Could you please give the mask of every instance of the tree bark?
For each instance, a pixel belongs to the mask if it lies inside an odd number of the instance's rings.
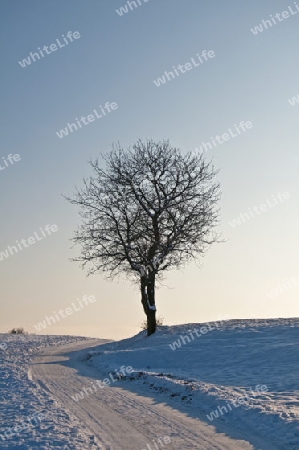
[[[152,311],[150,310],[147,316],[147,335],[149,336],[155,333],[156,329],[156,311]]]
[[[147,317],[147,335],[149,336],[155,333],[156,329],[156,318],[155,295],[155,274],[151,274],[148,276],[141,276],[141,300],[143,307],[145,313]]]

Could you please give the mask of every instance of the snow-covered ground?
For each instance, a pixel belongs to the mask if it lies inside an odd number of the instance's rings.
[[[147,338],[144,331],[132,338],[110,343],[71,336],[15,336],[0,333],[0,418],[0,448],[12,450],[86,450],[90,449],[115,450],[190,450],[299,450],[299,350],[299,319],[275,319],[269,320],[241,320],[204,324],[192,324],[160,328],[155,335]]]
[[[132,383],[132,389],[142,392],[146,389],[161,396],[165,396],[166,402],[189,413],[192,417],[202,417],[203,412],[208,423],[213,424],[216,428],[223,429],[223,425],[252,436],[257,434],[280,449],[291,450],[299,449],[299,319],[275,319],[271,320],[235,320],[208,324],[190,324],[160,328],[151,338],[145,338],[145,331],[132,338],[105,345],[90,352],[89,363],[109,373],[122,366],[126,367],[131,366],[135,371],[125,377]],[[127,382],[125,388],[130,389]]]
[[[97,446],[91,446],[89,433],[82,427],[77,419],[64,410],[63,405],[57,402],[56,398],[38,384],[32,380],[31,371],[32,356],[39,351],[75,343],[86,339],[82,337],[64,336],[45,336],[0,334],[0,418],[0,449],[19,450],[46,450],[67,449],[66,445],[71,449],[75,448],[90,449],[97,449]]]

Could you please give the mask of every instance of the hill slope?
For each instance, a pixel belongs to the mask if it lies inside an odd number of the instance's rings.
[[[188,324],[161,328],[148,339],[143,331],[132,338],[114,342],[65,336],[22,336],[0,335],[1,412],[0,447],[4,449],[37,450],[73,450],[77,449],[126,450],[156,449],[165,450],[299,450],[299,396],[298,385],[299,363],[298,353],[299,319],[275,319],[269,320],[237,320],[207,324]],[[158,438],[171,440],[162,447]]]
[[[116,366],[132,366],[134,371],[127,379],[135,380],[134,385],[138,384],[141,392],[147,387],[152,392],[163,393],[167,400],[194,417],[205,415],[207,422],[222,430],[225,425],[232,429],[266,438],[280,449],[299,449],[299,319],[274,319],[270,320],[235,320],[205,324],[189,324],[160,328],[155,335],[146,339],[144,331],[132,338],[101,346],[100,351],[90,352],[92,365],[112,372]]]

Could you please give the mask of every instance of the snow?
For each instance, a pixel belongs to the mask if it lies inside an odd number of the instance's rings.
[[[299,389],[298,385],[299,365],[298,345],[299,337],[299,319],[273,319],[271,320],[236,320],[207,324],[189,324],[161,328],[149,338],[145,338],[145,332],[126,340],[101,346],[99,355],[94,351],[90,352],[92,365],[110,372],[117,366],[132,366],[135,372],[126,378],[138,385],[137,391],[142,392],[146,390],[164,395],[176,408],[181,409],[183,404],[193,417],[202,417],[203,412],[207,422],[217,427],[220,423],[229,429],[237,429],[242,433],[252,435],[257,434],[280,449],[299,450]],[[174,342],[181,342],[181,347],[173,350]],[[210,414],[218,410],[218,418]],[[205,334],[199,332],[204,327]]]
[[[149,309],[155,311],[156,311],[156,306],[154,305],[150,305],[149,301],[147,299],[147,304]]]
[[[0,349],[0,386],[1,390],[0,405],[1,418],[0,429],[0,448],[12,450],[16,449],[23,450],[55,450],[62,449],[67,450],[67,445],[70,449],[77,448],[95,449],[99,447],[90,445],[89,433],[82,429],[78,420],[67,412],[51,393],[32,379],[31,364],[32,358],[38,351],[73,343],[80,342],[87,338],[68,336],[52,336],[18,335],[0,334],[0,341],[2,345]],[[40,419],[32,419],[36,414],[40,414]],[[5,346],[5,351],[1,350]]]
[[[68,336],[0,335],[0,375],[1,399],[0,448],[12,450],[88,450],[139,450],[150,447],[167,450],[299,450],[299,394],[298,385],[299,363],[298,353],[299,319],[271,319],[265,320],[233,320],[204,324],[191,324],[160,327],[156,333],[148,338],[144,331],[131,338],[116,342]],[[162,448],[159,443],[163,436],[169,443]]]

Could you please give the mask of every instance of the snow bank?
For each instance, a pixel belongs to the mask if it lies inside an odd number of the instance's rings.
[[[103,371],[112,372],[121,366],[133,366],[134,372],[123,379],[126,388],[130,389],[130,384],[136,390],[159,393],[176,407],[184,406],[191,415],[206,419],[208,423],[215,425],[222,424],[250,435],[254,433],[266,438],[280,449],[291,450],[299,450],[299,393],[298,386],[299,364],[298,350],[299,334],[299,319],[274,319],[270,320],[236,320],[207,324],[191,324],[160,328],[153,336],[147,338],[144,331],[132,338],[103,345],[89,352],[89,363]]]
[[[30,367],[33,355],[45,348],[64,345],[84,340],[86,338],[69,336],[52,336],[18,335],[0,334],[0,389],[1,393],[0,404],[1,417],[0,430],[0,449],[38,450],[97,449],[90,441],[88,433],[84,431],[79,431],[81,427],[77,419],[72,416],[56,402],[49,392],[38,385],[32,380]]]

